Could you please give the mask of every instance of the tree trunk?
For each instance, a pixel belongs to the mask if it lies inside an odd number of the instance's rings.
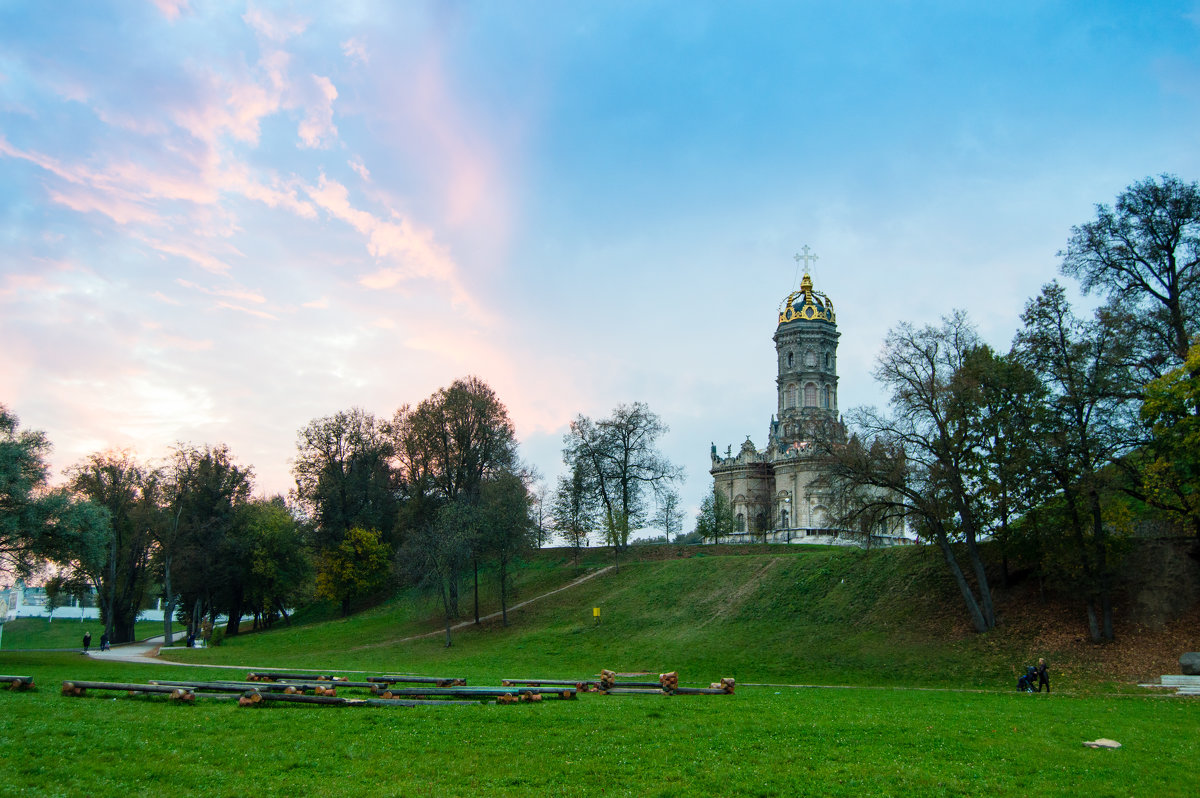
[[[1094,642],[1100,642],[1101,638],[1095,608],[1095,598],[1089,597],[1086,603],[1088,622],[1091,639]]]
[[[173,645],[173,636],[172,625],[174,610],[174,596],[171,586],[171,568],[172,558],[169,553],[164,553],[164,591],[166,598],[166,608],[164,614],[164,645],[169,647]]]
[[[479,591],[478,568],[478,559],[473,557],[474,575],[474,621],[477,626],[480,622],[479,607]]]
[[[994,628],[996,623],[993,603],[985,568],[973,532],[969,532],[967,536],[967,550],[977,581],[980,596],[981,610],[988,630]]]
[[[235,636],[239,633],[240,623],[243,607],[243,590],[239,587],[234,592],[229,610],[226,631],[226,636]]]
[[[448,648],[452,646],[451,625],[451,614],[448,596],[444,587],[442,593],[445,621],[445,647]]]
[[[499,562],[500,580],[500,594],[502,609],[502,620],[503,626],[507,627],[509,623],[507,616],[507,597],[506,593],[507,573],[507,557],[502,555]]]
[[[945,560],[959,588],[976,631],[982,633],[989,629],[979,605],[954,555],[953,551],[944,531],[939,530],[935,532],[935,538],[942,551]]]

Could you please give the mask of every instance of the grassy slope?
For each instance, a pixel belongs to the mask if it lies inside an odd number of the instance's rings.
[[[92,647],[99,649],[100,639],[105,627],[98,621],[73,619],[20,618],[5,623],[0,645],[3,650],[32,649],[81,648],[84,631],[90,631],[92,635]],[[135,633],[139,640],[162,634],[163,624],[157,621],[140,621],[136,624]]]
[[[1084,629],[1073,608],[1054,605],[1030,607],[1028,597],[1016,593],[998,605],[1005,624],[985,636],[968,630],[960,601],[937,553],[927,548],[866,552],[842,549],[741,547],[738,556],[721,556],[722,549],[689,549],[687,559],[666,559],[664,550],[636,552],[651,559],[628,562],[581,585],[514,612],[508,629],[493,621],[455,633],[455,646],[445,649],[440,635],[404,642],[403,638],[439,628],[435,605],[408,596],[355,617],[244,636],[207,651],[171,653],[188,661],[301,667],[454,672],[478,679],[510,676],[585,677],[604,667],[625,671],[680,670],[686,682],[703,683],[730,675],[742,682],[903,685],[916,684],[1005,689],[1014,682],[1018,668],[1043,654],[1053,663],[1057,687],[1091,688],[1109,681],[1134,682],[1172,671],[1170,662],[1140,652],[1152,635],[1185,634],[1190,617],[1157,633],[1122,627],[1117,646],[1099,647],[1079,642]],[[518,601],[558,586],[580,573],[556,553],[544,553],[521,572]],[[593,570],[610,563],[597,552],[584,566]],[[592,607],[601,607],[602,624],[592,622]],[[496,608],[490,599],[483,612]]]

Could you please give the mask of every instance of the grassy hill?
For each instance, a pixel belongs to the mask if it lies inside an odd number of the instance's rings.
[[[1056,688],[1087,689],[1112,682],[1131,683],[1176,671],[1179,653],[1200,647],[1194,636],[1200,617],[1198,604],[1172,608],[1170,617],[1135,623],[1134,604],[1146,602],[1146,586],[1133,579],[1125,593],[1130,612],[1118,611],[1118,642],[1100,647],[1087,642],[1082,608],[1060,597],[1042,601],[1029,581],[996,593],[1000,627],[982,636],[969,630],[960,600],[936,549],[916,548],[864,551],[816,547],[718,546],[714,547],[635,547],[619,567],[571,588],[512,611],[508,628],[493,620],[455,632],[453,647],[445,649],[437,605],[413,592],[348,619],[301,622],[320,613],[302,613],[294,626],[227,639],[221,647],[202,651],[172,651],[169,657],[204,663],[438,672],[480,679],[511,677],[584,677],[604,667],[622,671],[679,670],[686,681],[702,683],[730,675],[742,682],[893,685],[912,684],[993,688],[1010,685],[1023,665],[1045,655],[1052,664]],[[515,604],[612,564],[611,551],[591,549],[578,568],[561,549],[538,552],[519,573]],[[483,614],[498,609],[490,582],[485,581]],[[469,592],[460,601],[464,618],[471,615]],[[592,607],[601,608],[601,623],[593,623]]]

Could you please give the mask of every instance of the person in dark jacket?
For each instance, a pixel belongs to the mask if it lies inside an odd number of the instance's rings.
[[[1051,692],[1048,676],[1047,664],[1045,658],[1039,658],[1036,668],[1038,680],[1037,692],[1041,692],[1043,684],[1047,693]]]
[[[90,631],[86,631],[83,636],[83,653],[87,653],[90,646],[91,640],[91,635]]]

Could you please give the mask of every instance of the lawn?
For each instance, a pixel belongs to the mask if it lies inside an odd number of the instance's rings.
[[[85,631],[90,631],[92,635],[92,646],[98,648],[105,627],[98,621],[94,620],[60,619],[49,621],[43,618],[20,618],[5,623],[0,641],[0,650],[31,649],[82,649],[82,638]],[[136,639],[141,640],[162,634],[163,626],[162,621],[139,621],[135,628]]]
[[[1200,787],[1195,763],[1199,754],[1200,702],[1170,697],[1028,695],[1011,692],[971,692],[901,689],[740,687],[734,696],[582,696],[576,701],[548,701],[538,704],[396,708],[239,707],[230,702],[201,699],[193,706],[118,694],[65,698],[57,690],[62,678],[133,681],[180,677],[181,668],[102,662],[71,654],[0,654],[0,670],[37,674],[38,693],[0,692],[0,763],[6,775],[0,794],[9,795],[388,795],[987,795],[1192,796]],[[1116,751],[1086,749],[1081,742],[1099,737],[1117,739],[1124,747]],[[229,678],[232,672],[188,668],[186,678]]]

